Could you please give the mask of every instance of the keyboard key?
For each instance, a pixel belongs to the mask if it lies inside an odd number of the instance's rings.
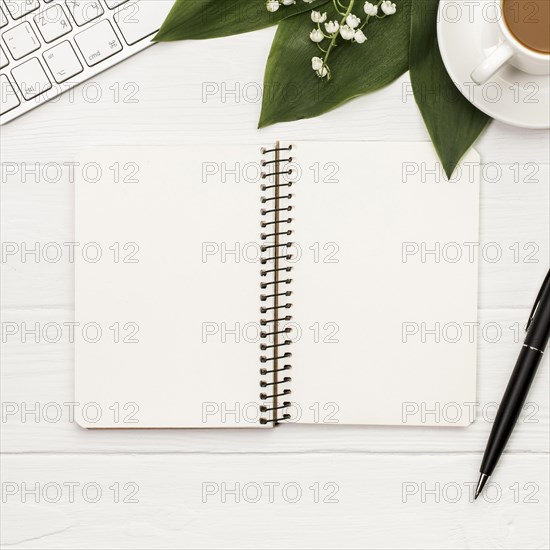
[[[98,0],[66,0],[66,4],[77,25],[82,26],[102,15],[104,11]]]
[[[0,69],[3,68],[9,64],[9,61],[2,47],[0,45]]]
[[[19,60],[26,55],[36,50],[40,47],[40,43],[30,25],[28,22],[24,22],[4,32],[3,37],[5,43],[15,60]]]
[[[78,74],[83,71],[83,67],[80,62],[70,43],[67,40],[42,53],[44,58],[57,83],[61,83]]]
[[[8,79],[6,75],[0,74],[0,116],[6,113],[19,105],[20,103],[15,91]]]
[[[108,8],[112,10],[119,6],[128,1],[129,0],[105,0],[105,2]]]
[[[5,26],[8,24],[8,20],[1,7],[0,8],[0,28]]]
[[[39,8],[39,0],[6,0],[6,4],[9,11],[14,19],[18,19],[35,10]]]
[[[60,5],[55,5],[41,12],[34,17],[35,22],[45,42],[49,43],[62,36],[70,32],[72,28],[69,21]]]
[[[38,58],[35,57],[11,70],[12,75],[20,89],[23,96],[28,101],[50,89],[52,85]]]
[[[132,45],[158,31],[170,9],[173,4],[173,0],[132,0],[116,11],[114,17],[115,21],[128,45]]]
[[[88,65],[93,66],[116,54],[122,50],[122,46],[112,27],[111,23],[107,20],[104,20],[81,32],[75,36],[75,41]]]

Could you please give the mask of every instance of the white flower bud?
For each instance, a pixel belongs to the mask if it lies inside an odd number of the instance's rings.
[[[324,35],[322,31],[318,29],[314,29],[310,34],[310,38],[313,42],[318,43],[319,43],[324,40]]]
[[[313,10],[311,13],[311,18],[313,22],[318,23],[322,23],[326,21],[327,17],[327,16],[326,12],[322,14],[320,12]]]
[[[327,33],[332,34],[336,33],[339,29],[339,23],[336,21],[330,21],[326,23],[325,24],[325,28],[327,32]]]
[[[328,70],[326,66],[323,66],[320,70],[316,71],[318,76],[321,78],[323,78],[327,76],[328,74]]]
[[[381,8],[385,15],[392,15],[396,13],[396,4],[391,2],[391,0],[384,0],[381,5]]]
[[[361,21],[359,17],[358,17],[353,14],[349,14],[346,19],[346,21],[347,25],[353,29],[357,28],[359,25]]]
[[[279,9],[280,5],[278,0],[268,0],[266,4],[266,8],[269,12],[273,13],[277,11]]]
[[[318,70],[322,69],[323,65],[323,61],[321,58],[317,57],[313,57],[312,60],[312,67],[314,71],[318,71]]]
[[[360,44],[364,43],[367,39],[367,38],[361,29],[359,29],[355,31],[354,40],[356,43]]]
[[[340,27],[340,34],[344,40],[352,40],[355,34],[355,30],[348,25],[344,25]]]
[[[376,16],[378,12],[378,6],[373,4],[372,3],[367,1],[364,6],[364,10],[367,15],[373,17],[371,16]]]

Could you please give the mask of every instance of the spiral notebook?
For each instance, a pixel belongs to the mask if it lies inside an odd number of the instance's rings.
[[[277,142],[267,146],[238,144],[155,147],[100,147],[83,153],[76,190],[76,240],[84,252],[76,257],[75,320],[82,331],[75,344],[75,377],[78,423],[87,428],[265,428],[287,423],[465,426],[472,421],[467,412],[476,398],[476,342],[474,326],[477,320],[477,258],[468,253],[468,243],[478,243],[479,159],[475,151],[468,152],[449,182],[430,143],[322,142]]]

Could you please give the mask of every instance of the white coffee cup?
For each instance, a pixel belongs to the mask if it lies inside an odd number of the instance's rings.
[[[479,85],[483,84],[508,63],[521,70],[527,73],[538,75],[543,75],[550,74],[550,55],[534,51],[525,46],[512,34],[507,25],[503,13],[503,0],[488,0],[494,2],[498,15],[498,24],[500,40],[500,45],[482,62],[472,71],[471,77],[474,82]]]

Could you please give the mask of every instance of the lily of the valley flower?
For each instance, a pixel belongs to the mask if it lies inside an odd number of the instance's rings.
[[[326,23],[325,24],[325,28],[327,32],[327,33],[332,34],[336,33],[339,29],[339,23],[336,21],[330,21]]]
[[[378,11],[378,6],[373,4],[372,3],[367,1],[364,5],[364,11],[367,15],[372,17],[377,15]]]
[[[353,29],[357,28],[361,22],[360,18],[350,13],[346,18],[346,22],[349,27]]]
[[[266,8],[269,12],[273,13],[277,11],[279,9],[280,5],[279,0],[268,0],[266,4]]]
[[[340,27],[340,34],[344,40],[352,40],[355,34],[355,30],[348,25],[347,24]]]
[[[311,20],[318,26],[310,32],[310,40],[317,44],[318,49],[323,53],[321,57],[313,57],[311,61],[312,69],[319,78],[330,80],[332,76],[332,72],[328,64],[333,49],[339,45],[339,40],[361,44],[367,42],[367,37],[363,29],[370,22],[371,18],[382,19],[389,15],[395,14],[397,9],[395,3],[390,0],[382,0],[364,1],[363,10],[366,15],[363,23],[360,17],[352,12],[356,0],[332,0],[334,11],[339,19],[330,20],[327,13],[314,10],[310,13]],[[267,4],[277,4],[278,9],[279,4],[289,5],[297,0],[267,0]],[[302,0],[308,4],[314,0]],[[383,14],[379,15],[379,7]]]
[[[313,29],[310,34],[310,38],[313,42],[318,43],[322,42],[325,37],[323,32],[319,29]]]
[[[354,37],[354,41],[359,44],[360,44],[364,43],[367,39],[367,38],[361,29],[357,29],[355,32]]]
[[[323,61],[321,58],[317,57],[313,57],[312,60],[312,66],[313,70],[317,71],[321,69],[323,66]]]
[[[311,13],[311,18],[313,22],[318,23],[322,23],[326,21],[327,17],[327,16],[326,12],[322,14],[320,12],[313,10]]]
[[[396,4],[391,2],[391,0],[384,0],[381,5],[381,8],[385,15],[392,15],[396,13],[397,7],[396,9]]]
[[[285,6],[293,5],[296,4],[296,0],[267,0],[266,3],[266,10],[272,13],[277,12],[280,7],[281,4]],[[314,0],[304,0],[304,2],[309,3],[310,3]]]
[[[313,57],[312,60],[312,67],[313,69],[321,79],[328,75],[328,70],[324,63],[322,59],[318,57]]]
[[[323,78],[327,76],[328,74],[328,70],[326,66],[324,66],[319,70],[317,71],[317,75],[321,78]]]

